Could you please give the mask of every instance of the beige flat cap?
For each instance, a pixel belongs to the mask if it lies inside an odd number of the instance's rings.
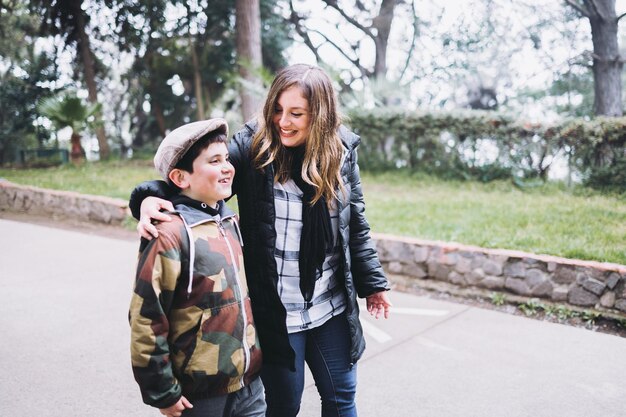
[[[228,137],[228,126],[226,120],[219,118],[215,118],[207,120],[194,122],[178,127],[167,135],[160,144],[154,157],[154,164],[156,169],[167,182],[170,172],[182,158],[194,143],[207,134],[214,131],[221,131]]]

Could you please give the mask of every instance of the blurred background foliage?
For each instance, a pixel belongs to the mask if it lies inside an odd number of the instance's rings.
[[[150,157],[163,136],[178,125],[203,118],[220,116],[228,119],[234,132],[250,115],[242,115],[242,90],[252,94],[260,104],[275,71],[286,65],[302,61],[322,65],[333,77],[349,125],[362,136],[361,161],[364,169],[420,171],[446,178],[490,180],[508,178],[521,187],[554,178],[618,192],[626,190],[624,169],[626,158],[622,95],[622,32],[620,26],[625,0],[514,1],[510,0],[425,1],[373,0],[139,0],[0,0],[0,165],[15,166],[21,149],[69,147],[71,134],[37,109],[37,104],[50,97],[77,96],[84,106],[101,106],[80,139],[88,160]],[[236,24],[243,17],[252,17],[259,27],[241,39],[243,29]],[[258,58],[244,55],[240,39],[246,44],[260,43]],[[613,36],[593,39],[591,28]]]

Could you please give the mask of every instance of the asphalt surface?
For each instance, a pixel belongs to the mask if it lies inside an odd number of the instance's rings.
[[[390,320],[378,320],[362,316],[368,347],[358,366],[358,408],[360,417],[455,417],[516,416],[626,417],[626,338],[396,292],[391,292],[394,310]],[[75,416],[160,416],[159,411],[143,405],[130,369],[127,315],[138,243],[135,239],[106,237],[90,232],[65,230],[0,218],[0,370],[0,416],[38,417]],[[308,377],[300,417],[320,416],[319,402],[313,381]]]

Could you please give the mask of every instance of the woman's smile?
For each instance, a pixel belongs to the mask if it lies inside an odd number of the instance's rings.
[[[293,86],[283,91],[280,95],[274,113],[273,122],[282,144],[287,147],[296,147],[304,144],[309,133],[310,128],[308,102],[303,96],[300,87]]]

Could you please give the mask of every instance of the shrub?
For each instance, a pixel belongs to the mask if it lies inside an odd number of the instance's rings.
[[[561,157],[566,160],[572,173],[590,185],[626,191],[625,171],[623,167],[626,162],[626,118],[599,118],[589,121],[582,119],[569,119],[550,124],[524,122],[500,113],[483,111],[431,112],[409,112],[386,109],[352,110],[348,119],[354,131],[363,138],[359,156],[362,168],[377,171],[405,167],[413,171],[420,171],[446,178],[473,179],[485,182],[505,178],[546,180],[553,163]]]

